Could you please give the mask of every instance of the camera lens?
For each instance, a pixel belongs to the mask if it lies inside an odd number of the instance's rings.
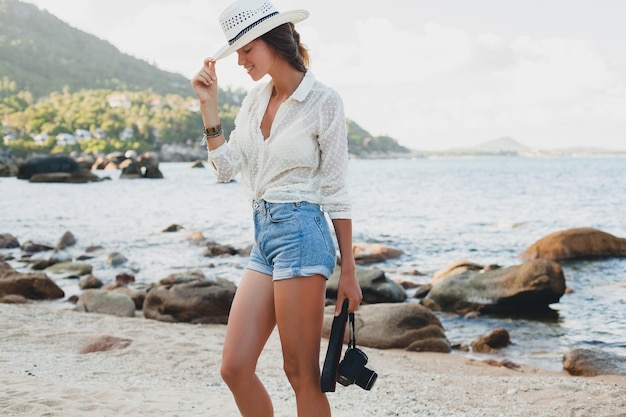
[[[364,367],[360,375],[356,379],[354,383],[363,389],[370,391],[377,379],[377,374],[376,372]]]

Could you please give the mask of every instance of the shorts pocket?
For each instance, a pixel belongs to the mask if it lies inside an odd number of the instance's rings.
[[[315,216],[314,218],[317,225],[320,231],[326,247],[327,251],[335,257],[336,254],[335,246],[329,231],[328,225],[325,218],[321,216]]]
[[[277,204],[270,204],[267,211],[269,220],[274,223],[279,223],[291,221],[295,220],[297,218],[296,213],[297,208],[292,204],[285,204],[279,203]]]

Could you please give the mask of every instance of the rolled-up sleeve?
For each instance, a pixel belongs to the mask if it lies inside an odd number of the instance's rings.
[[[318,139],[321,153],[320,170],[320,185],[321,201],[324,211],[328,213],[331,219],[346,218],[351,218],[351,201],[348,189],[348,150],[347,129],[342,98],[334,91],[324,101],[320,107],[320,129]]]
[[[236,134],[236,130],[233,130],[230,135],[230,140],[212,151],[208,151],[208,160],[215,169],[218,182],[231,182],[241,169],[241,157],[240,152],[237,146]]]

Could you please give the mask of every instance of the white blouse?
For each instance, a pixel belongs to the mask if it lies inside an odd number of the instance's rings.
[[[260,126],[273,89],[272,82],[256,87],[248,93],[235,120],[235,127],[227,143],[210,152],[208,159],[215,168],[218,182],[230,182],[240,171],[243,190],[251,200],[262,199],[274,203],[303,201],[319,204],[331,219],[351,218],[351,203],[347,189],[348,147],[346,123],[342,99],[337,92],[317,81],[308,70],[299,87],[279,108],[274,119],[269,137],[264,139]]]

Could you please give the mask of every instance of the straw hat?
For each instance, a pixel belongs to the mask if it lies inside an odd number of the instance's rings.
[[[287,22],[297,23],[305,19],[309,16],[309,12],[305,10],[295,10],[279,13],[278,11],[270,1],[262,0],[237,0],[222,12],[219,19],[221,25],[228,43],[217,51],[212,57],[216,60],[223,58],[257,38],[277,27]]]

